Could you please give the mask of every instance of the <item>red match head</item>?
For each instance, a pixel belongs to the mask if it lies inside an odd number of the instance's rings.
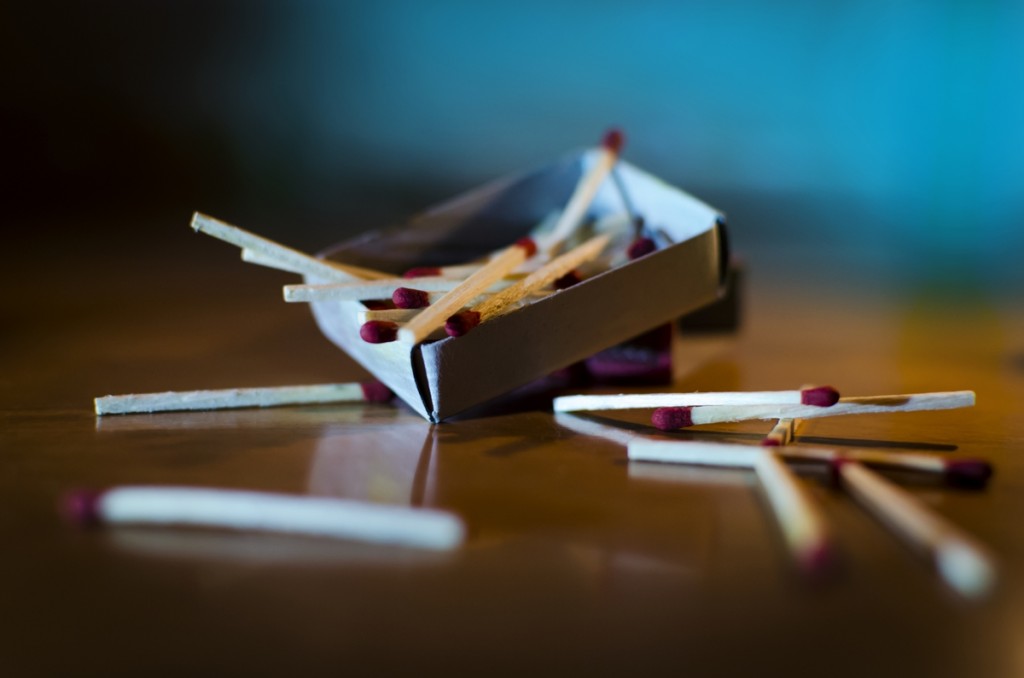
[[[611,128],[603,136],[601,144],[604,148],[616,154],[620,153],[625,141],[623,132],[617,128]]]
[[[397,338],[398,326],[396,323],[387,321],[368,321],[361,326],[359,333],[361,338],[365,341],[374,344],[393,342]]]
[[[408,278],[440,276],[442,272],[441,268],[437,267],[415,267],[407,270],[401,277]]]
[[[577,284],[582,281],[582,279],[578,272],[574,270],[567,273],[554,281],[553,285],[555,289],[559,290],[568,288]]]
[[[392,300],[396,307],[402,309],[417,309],[429,306],[430,301],[428,292],[416,289],[404,287],[399,287],[394,292],[392,296]]]
[[[774,447],[781,446],[781,441],[776,437],[766,437],[761,440],[760,445],[768,447]]]
[[[385,403],[389,402],[393,399],[394,394],[387,386],[380,382],[374,381],[364,382],[360,384],[363,393],[364,401],[375,403]]]
[[[850,460],[842,456],[837,456],[828,461],[829,476],[833,485],[837,487],[841,486],[842,482],[841,470],[844,465],[850,462]]]
[[[535,255],[537,251],[537,246],[535,241],[529,237],[525,237],[518,239],[514,244],[524,249],[526,253],[526,257],[529,258]]]
[[[686,407],[664,407],[656,409],[653,413],[651,420],[653,425],[660,430],[673,430],[688,427],[693,425],[691,412],[692,407],[684,406]]]
[[[66,493],[61,499],[59,510],[64,519],[77,526],[91,526],[99,523],[98,502],[103,493],[90,490],[77,490]]]
[[[627,253],[630,260],[634,260],[651,253],[657,249],[656,245],[652,239],[644,237],[639,237],[629,247]]]
[[[827,386],[822,386],[801,390],[801,404],[824,407],[828,407],[837,403],[840,397],[839,393],[833,387]]]
[[[980,488],[986,485],[993,472],[993,468],[989,462],[978,459],[951,459],[946,461],[944,476],[946,481],[951,485],[966,488]]]
[[[454,337],[459,337],[464,335],[477,326],[480,322],[480,313],[469,310],[464,310],[449,317],[445,324],[445,330],[448,335]]]

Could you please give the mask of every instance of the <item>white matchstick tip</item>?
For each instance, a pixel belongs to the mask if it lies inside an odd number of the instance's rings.
[[[840,395],[837,390],[829,386],[822,386],[801,390],[801,404],[824,407],[828,407],[833,405],[838,402]]]
[[[604,148],[616,154],[620,153],[625,141],[623,132],[618,128],[611,128],[603,136],[601,144]]]

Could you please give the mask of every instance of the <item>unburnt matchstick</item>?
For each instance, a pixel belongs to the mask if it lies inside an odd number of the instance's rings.
[[[398,331],[398,338],[406,344],[416,344],[421,342],[443,326],[447,318],[459,310],[475,297],[479,295],[536,254],[537,248],[536,243],[530,238],[522,238],[514,244],[502,250],[456,287],[425,309]]]
[[[761,446],[773,447],[790,445],[795,439],[799,429],[803,427],[804,419],[784,418],[779,420],[761,442]]]
[[[262,265],[273,266],[290,272],[294,272],[334,281],[354,281],[372,277],[389,277],[385,274],[362,268],[349,267],[338,263],[316,258],[245,230],[197,212],[193,216],[191,224],[193,229],[232,244],[242,249],[250,252],[250,258],[254,255],[259,258]],[[278,262],[278,267],[270,262]]]
[[[601,410],[642,409],[670,407],[716,406],[756,406],[760,405],[785,406],[804,406],[820,408],[832,407],[840,400],[838,392],[829,385],[804,389],[776,391],[667,393],[600,395],[570,395],[554,399],[554,411],[561,412]]]
[[[480,268],[480,265],[466,264],[468,265],[458,265],[438,267],[416,267],[409,269],[403,273],[402,277],[407,278],[414,278],[438,276],[464,279]]]
[[[834,464],[835,474],[840,484],[882,522],[888,526],[900,537],[931,560],[943,580],[957,592],[969,598],[983,597],[990,591],[996,581],[996,569],[992,558],[986,549],[960,529],[928,509],[903,490],[860,463],[842,458]]]
[[[399,328],[399,324],[393,321],[379,320],[371,320],[363,323],[360,327],[359,334],[362,340],[368,343],[374,344],[389,343],[397,339]]]
[[[535,292],[550,285],[572,271],[581,264],[598,256],[607,246],[612,237],[606,234],[593,237],[584,243],[557,257],[512,286],[490,297],[481,304],[469,310],[462,311],[449,317],[444,325],[447,335],[456,337],[464,335],[479,324],[507,312]]]
[[[450,550],[458,547],[465,539],[465,527],[459,517],[447,512],[338,499],[289,495],[260,492],[182,487],[121,486],[98,492],[77,491],[66,496],[62,507],[66,517],[77,525],[137,525],[217,527],[238,530],[276,532],[367,542],[435,550]]]
[[[230,409],[257,407],[268,407],[301,404],[344,403],[371,402],[380,403],[391,401],[393,395],[387,387],[377,382],[367,382],[276,387],[186,391],[102,396],[94,399],[95,414],[100,415],[183,411]]]
[[[615,166],[624,143],[624,136],[619,129],[611,129],[604,136],[595,162],[580,178],[565,208],[559,217],[550,234],[542,238],[539,246],[550,255],[557,254],[565,242],[580,226],[601,185]]]
[[[412,289],[428,292],[449,292],[463,283],[465,279],[450,277],[429,276],[417,278],[391,278],[368,281],[327,284],[297,284],[284,286],[284,299],[288,302],[345,301],[358,301],[390,298],[394,301],[394,295],[397,290]],[[513,284],[514,280],[499,279],[487,286],[486,290],[498,290]]]
[[[392,309],[369,309],[358,312],[357,319],[360,324],[373,321],[382,321],[396,323],[405,323],[412,319],[419,311],[419,309],[390,308]]]
[[[757,447],[708,443],[659,441],[636,439],[628,444],[628,457],[631,462],[653,462],[753,469],[773,509],[793,558],[801,570],[811,573],[818,572],[830,565],[836,557],[830,534],[821,511],[800,485],[798,480],[773,452]]]
[[[914,453],[896,453],[880,451],[855,449],[849,450],[787,445],[778,449],[778,453],[787,459],[795,461],[832,463],[841,463],[845,460],[858,462],[874,467],[888,468],[932,474],[941,477],[948,485],[965,488],[980,488],[985,486],[993,473],[992,465],[986,459],[946,457],[937,455]]]
[[[917,394],[840,398],[838,402],[828,407],[808,405],[724,405],[659,407],[652,415],[652,424],[662,430],[673,430],[697,425],[763,419],[810,418],[859,414],[876,414],[949,409],[974,406],[975,396],[973,390]]]

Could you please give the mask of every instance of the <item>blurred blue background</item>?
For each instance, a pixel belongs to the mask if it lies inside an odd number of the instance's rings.
[[[590,1],[493,3],[407,0],[395,2],[82,3],[5,5],[0,29],[6,65],[14,65],[2,98],[11,211],[27,222],[55,214],[121,214],[128,217],[200,209],[298,245],[316,247],[402,216],[488,179],[535,165],[596,140],[612,123],[627,130],[626,158],[728,212],[737,248],[754,270],[774,267],[798,280],[803,270],[843,271],[844,280],[939,291],[1014,295],[1024,279],[1019,263],[1024,245],[1024,2],[726,2]]]

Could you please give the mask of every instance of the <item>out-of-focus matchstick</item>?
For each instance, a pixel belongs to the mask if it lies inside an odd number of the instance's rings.
[[[459,265],[436,267],[416,267],[409,269],[403,273],[402,277],[407,278],[414,278],[440,276],[443,277],[464,279],[480,268],[481,264],[468,264],[464,265]]]
[[[705,424],[733,422],[759,419],[812,418],[859,414],[875,414],[950,409],[973,406],[975,402],[974,391],[955,391],[951,392],[861,397],[844,397],[832,406],[824,407],[804,405],[733,405],[687,406],[669,406],[656,409],[652,415],[652,424],[662,430],[671,430]]]
[[[430,276],[418,278],[398,278],[394,277],[370,281],[324,284],[306,284],[284,285],[284,301],[291,302],[345,301],[360,301],[370,299],[394,298],[395,291],[402,289],[419,290],[423,292],[449,292],[463,283],[464,279]],[[485,289],[492,290],[503,289],[513,284],[513,280],[498,279]]]
[[[539,246],[550,255],[557,254],[562,245],[578,228],[595,197],[601,185],[613,168],[624,144],[624,136],[619,129],[610,129],[604,136],[596,160],[580,178],[566,206],[549,234],[540,239]]]
[[[291,263],[276,256],[272,256],[263,252],[246,248],[241,248],[241,258],[244,262],[302,275],[304,271],[298,270]],[[350,264],[341,264],[327,260],[316,260],[325,262],[334,267],[363,279],[369,280],[389,278],[390,274]]]
[[[838,392],[829,385],[799,390],[732,392],[712,392],[594,395],[572,395],[559,397],[554,400],[554,411],[561,412],[600,410],[643,409],[669,407],[722,406],[789,405],[829,408],[840,400]]]
[[[970,598],[981,598],[990,591],[996,580],[996,567],[987,550],[959,528],[926,508],[909,494],[860,463],[846,459],[840,459],[833,466],[839,483],[872,513],[913,547],[930,558],[942,579],[960,594]]]
[[[799,430],[804,424],[804,420],[792,418],[784,418],[779,420],[761,442],[761,446],[773,447],[790,445],[795,439]]]
[[[400,325],[394,321],[378,320],[371,320],[363,323],[360,327],[359,335],[365,342],[373,344],[388,343],[396,341]]]
[[[628,457],[630,461],[642,461],[753,469],[773,509],[793,558],[802,571],[816,572],[829,565],[834,558],[832,540],[821,512],[786,465],[772,452],[759,447],[693,442],[679,442],[636,439],[629,442]]]
[[[100,415],[227,409],[258,407],[269,407],[300,404],[373,402],[387,402],[394,396],[384,385],[376,382],[369,382],[256,388],[245,388],[214,390],[203,390],[102,396],[94,399],[95,414]]]
[[[896,453],[881,451],[857,449],[842,450],[827,448],[788,445],[777,449],[784,458],[795,461],[831,463],[840,463],[844,460],[854,461],[874,467],[888,468],[932,474],[940,477],[949,485],[966,488],[979,488],[985,486],[993,473],[992,465],[983,459],[971,458],[944,457],[937,455],[914,453]]]
[[[535,242],[530,238],[523,238],[516,243],[502,250],[460,284],[421,312],[398,331],[398,339],[408,344],[416,344],[425,339],[442,327],[447,319],[474,298],[521,265],[536,253],[537,249]]]
[[[197,212],[193,216],[191,223],[193,229],[232,244],[257,255],[266,266],[272,261],[279,262],[281,269],[334,281],[353,281],[362,280],[366,275],[382,276],[387,275],[360,268],[351,268],[344,265],[316,258],[245,230]]]
[[[413,309],[396,308],[392,309],[381,309],[360,311],[357,315],[357,320],[361,324],[373,321],[382,321],[394,323],[403,323],[407,322],[419,312],[419,309]]]
[[[79,525],[132,525],[216,527],[237,530],[275,532],[359,541],[435,550],[450,550],[458,547],[465,539],[465,527],[459,516],[443,511],[331,498],[191,487],[120,486],[97,492],[77,491],[66,496],[62,508],[67,518]]]
[[[449,317],[445,324],[445,330],[449,336],[462,336],[481,323],[506,313],[536,291],[551,285],[581,264],[598,256],[610,242],[611,236],[606,234],[593,237],[582,244],[548,262],[522,280],[489,298],[479,305]]]

